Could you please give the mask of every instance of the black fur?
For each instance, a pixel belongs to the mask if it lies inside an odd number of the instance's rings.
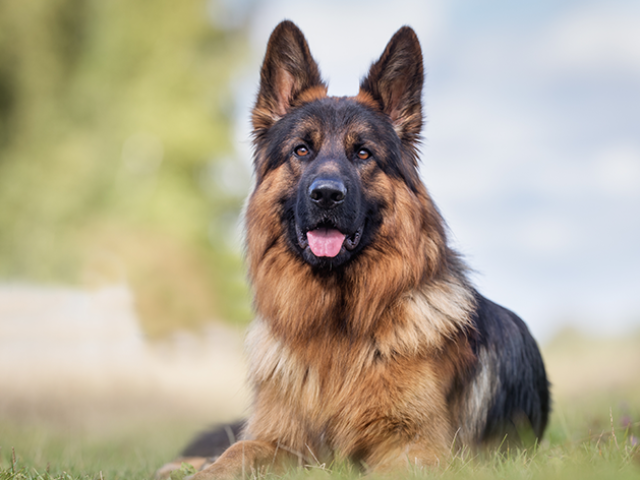
[[[295,109],[275,124],[256,141],[258,148],[264,146],[266,162],[261,171],[274,170],[291,158],[293,147],[292,138],[297,138],[301,144],[307,144],[312,148],[312,155],[317,152],[313,149],[321,146],[314,144],[312,133],[320,132],[328,126],[332,129],[345,130],[357,122],[359,129],[362,133],[358,141],[352,144],[366,144],[368,139],[371,143],[379,144],[382,151],[374,153],[373,161],[376,161],[386,175],[401,179],[415,191],[415,182],[419,181],[416,175],[413,157],[397,136],[388,118],[376,111],[350,98],[324,98],[303,105]],[[409,162],[405,162],[403,153],[412,158]],[[258,184],[263,178],[257,178]]]
[[[485,427],[480,440],[502,439],[506,435],[518,437],[523,429],[531,428],[536,438],[540,438],[546,428],[550,407],[549,384],[542,359],[536,343],[524,322],[514,313],[477,294],[477,308],[473,321],[478,334],[474,353],[478,355],[484,350],[495,354],[487,356],[492,364],[488,367],[493,371],[499,387],[494,394],[487,416]]]
[[[239,439],[245,424],[244,420],[226,425],[218,425],[207,431],[201,433],[192,440],[184,449],[181,454],[182,457],[217,457],[223,453],[228,447]]]

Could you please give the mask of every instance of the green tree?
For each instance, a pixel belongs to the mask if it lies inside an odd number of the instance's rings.
[[[250,315],[238,248],[230,245],[230,232],[241,208],[242,195],[226,189],[217,176],[222,169],[235,168],[231,139],[232,94],[230,84],[246,49],[243,28],[224,29],[209,22],[205,0],[31,0],[24,2],[0,0],[0,278],[15,280],[99,284],[126,281],[132,286],[145,331],[154,337],[179,326],[195,326],[212,317],[241,321]]]

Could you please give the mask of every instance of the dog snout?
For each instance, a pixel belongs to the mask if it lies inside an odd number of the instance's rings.
[[[347,188],[341,180],[335,179],[320,178],[313,181],[310,186],[308,192],[310,198],[313,203],[324,209],[330,209],[340,204],[345,200],[347,192]]]

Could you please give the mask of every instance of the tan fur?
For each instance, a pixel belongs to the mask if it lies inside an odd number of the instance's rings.
[[[296,259],[286,244],[276,205],[278,196],[296,180],[290,178],[290,169],[286,163],[270,174],[252,195],[246,212],[247,226],[249,273],[254,287],[256,310],[273,322],[272,328],[290,338],[313,337],[327,325],[327,313],[336,308],[337,300],[345,294],[347,302],[340,314],[351,319],[349,323],[355,335],[371,334],[378,321],[384,320],[382,314],[403,292],[410,292],[436,275],[442,267],[447,250],[440,219],[424,189],[416,195],[409,191],[405,184],[380,174],[371,189],[373,194],[387,199],[389,207],[375,245],[361,253],[357,262],[346,267],[346,276],[350,279],[353,289],[349,292],[342,292],[337,282],[312,275],[310,266]],[[441,284],[455,282],[461,279],[437,279]],[[412,215],[429,221],[416,222]],[[300,312],[305,312],[304,319],[300,319]],[[413,262],[405,262],[406,258],[413,258]]]
[[[255,390],[254,410],[246,429],[246,437],[271,445],[271,454],[312,461],[343,457],[359,460],[375,471],[386,471],[408,462],[435,465],[448,456],[455,437],[456,416],[446,401],[455,379],[475,360],[463,334],[474,306],[472,294],[462,277],[445,268],[447,251],[439,217],[424,188],[414,194],[402,183],[378,173],[369,178],[371,193],[387,198],[388,208],[376,242],[345,270],[352,289],[345,293],[331,277],[322,279],[311,274],[310,266],[296,258],[285,242],[278,210],[278,196],[295,182],[292,170],[286,163],[267,175],[251,196],[246,213],[249,273],[255,292],[255,306],[259,314],[246,340],[250,359],[250,380]],[[208,469],[197,477],[206,478],[215,471]],[[261,461],[245,457],[248,466]],[[413,216],[432,220],[416,222]]]
[[[542,359],[512,359],[523,353],[536,357],[536,346],[517,316],[481,297],[467,282],[465,266],[447,244],[444,222],[419,177],[417,165],[422,118],[421,96],[424,77],[420,45],[413,29],[404,26],[392,37],[379,60],[373,63],[356,97],[330,98],[302,33],[292,22],[284,21],[273,30],[262,67],[260,88],[253,112],[255,186],[246,206],[246,257],[256,316],[245,341],[250,362],[249,377],[254,393],[252,408],[240,440],[227,449],[212,465],[194,458],[204,469],[195,475],[194,480],[229,479],[270,471],[282,472],[288,465],[306,465],[347,458],[367,472],[396,474],[395,470],[412,465],[439,465],[459,446],[472,447],[513,434],[514,411],[519,415],[524,402],[506,405],[503,412],[492,413],[498,399],[519,400],[502,374],[502,365],[514,364],[533,379],[518,388],[540,404],[532,409],[540,438],[548,417],[548,394]],[[316,239],[332,230],[342,236],[339,253],[324,255]],[[496,329],[507,352],[488,342]],[[218,455],[221,449],[214,443],[211,451]]]
[[[268,467],[278,470],[288,463],[308,464],[346,457],[364,466],[368,471],[387,472],[411,464],[436,465],[448,457],[466,404],[456,389],[477,360],[468,341],[475,298],[456,255],[448,248],[442,220],[423,184],[386,175],[376,162],[363,163],[358,174],[365,195],[383,208],[374,241],[342,268],[340,275],[319,275],[291,248],[282,218],[285,197],[296,191],[301,173],[299,162],[289,161],[269,166],[264,138],[274,121],[293,107],[326,98],[326,86],[318,79],[311,83],[304,67],[291,79],[285,63],[289,57],[278,54],[284,38],[297,38],[298,29],[284,21],[272,35],[263,67],[261,91],[253,113],[257,181],[246,208],[247,261],[257,315],[246,340],[250,363],[249,379],[254,389],[254,401],[243,439],[231,447],[215,463],[196,475],[195,479],[229,478]],[[415,140],[422,124],[419,95],[406,96],[403,76],[394,72],[394,62],[407,61],[399,57],[394,42],[405,42],[410,52],[420,55],[415,33],[400,29],[374,67],[353,101],[390,118],[404,146],[402,162],[414,168]],[[361,126],[349,124],[343,131],[330,131],[334,142],[312,137],[313,145],[346,150],[356,143]],[[316,70],[305,42],[296,54],[315,76]],[[281,152],[294,151],[295,134],[293,140],[282,139]],[[322,127],[306,124],[307,135],[324,135]],[[422,75],[421,63],[414,75]]]

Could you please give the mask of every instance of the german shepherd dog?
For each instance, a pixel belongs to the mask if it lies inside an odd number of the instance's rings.
[[[184,452],[185,457],[219,456],[213,463],[192,457],[188,460],[203,469],[193,476],[196,480],[233,478],[248,472],[271,468],[281,471],[288,464],[348,459],[368,472],[387,472],[410,465],[439,465],[456,449],[519,441],[524,428],[540,439],[545,429],[550,407],[549,388],[541,355],[525,324],[515,314],[483,297],[470,285],[462,259],[448,246],[445,225],[418,174],[418,149],[423,121],[421,98],[424,76],[421,50],[415,31],[404,26],[392,38],[361,84],[355,97],[330,97],[301,30],[288,20],[277,25],[270,38],[261,72],[259,92],[252,116],[255,151],[255,186],[246,206],[246,254],[257,316],[247,338],[253,401],[249,420],[228,430],[241,438],[222,453],[215,449],[228,437],[221,431],[203,437]]]

